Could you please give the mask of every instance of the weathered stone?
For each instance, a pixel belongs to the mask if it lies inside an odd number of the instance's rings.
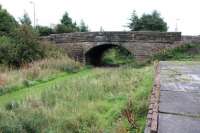
[[[144,62],[149,59],[152,55],[159,52],[164,49],[172,48],[181,45],[177,42],[181,42],[181,33],[179,32],[88,32],[82,33],[76,32],[76,33],[54,34],[47,37],[42,37],[41,40],[47,42],[49,42],[58,46],[64,49],[70,57],[80,61],[85,62],[85,61],[94,64],[100,62],[104,51],[112,47],[114,47],[118,46],[123,47],[128,50],[131,54],[135,56],[137,62]]]
[[[158,123],[158,113],[157,112],[153,112],[151,125],[150,129],[151,133],[157,133]]]

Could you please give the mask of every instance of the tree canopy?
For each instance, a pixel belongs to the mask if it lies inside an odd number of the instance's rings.
[[[5,65],[19,67],[25,63],[25,64],[44,57],[45,55],[45,50],[43,46],[40,43],[37,35],[33,28],[30,26],[31,22],[28,16],[28,14],[24,14],[24,15],[20,20],[20,21],[22,25],[19,25],[12,15],[11,15],[4,9],[0,6],[0,64],[4,64]]]
[[[150,14],[144,14],[140,17],[137,16],[136,11],[133,11],[131,18],[130,17],[130,22],[128,26],[131,30],[132,31],[164,31],[162,32],[167,31],[168,27],[167,28],[167,24],[161,17],[160,12],[159,14],[156,10],[154,11]]]
[[[74,32],[79,31],[79,27],[77,26],[76,22],[74,22],[73,23],[72,18],[71,19],[66,11],[61,20],[61,24],[58,24],[56,27],[56,32],[59,33],[63,33]]]
[[[11,33],[18,25],[18,24],[14,17],[7,12],[7,10],[3,9],[1,5],[0,6],[0,35],[3,35]]]
[[[88,27],[82,19],[80,23],[79,30],[81,32],[88,32],[89,31]]]
[[[54,33],[54,30],[51,28],[47,26],[43,26],[37,25],[36,28],[36,30],[40,37],[41,36],[47,36]]]
[[[25,12],[23,16],[22,17],[21,19],[20,17],[20,21],[22,25],[26,25],[31,26],[31,20],[28,14],[28,13]]]

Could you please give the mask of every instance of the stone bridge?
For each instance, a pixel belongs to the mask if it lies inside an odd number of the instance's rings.
[[[64,49],[70,57],[85,63],[95,65],[99,65],[101,64],[101,60],[104,52],[109,49],[115,47],[125,48],[126,50],[134,56],[137,62],[142,62],[149,59],[153,54],[157,53],[162,50],[168,48],[172,48],[176,47],[180,44],[181,38],[181,33],[179,32],[81,32],[83,33],[78,32],[76,33],[53,34],[51,35],[46,37],[42,37],[42,40],[50,42]]]

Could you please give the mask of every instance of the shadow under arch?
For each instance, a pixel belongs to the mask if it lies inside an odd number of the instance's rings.
[[[86,52],[85,54],[86,64],[89,65],[98,66],[102,66],[106,65],[104,63],[103,65],[102,58],[105,52],[106,51],[113,48],[118,48],[123,50],[127,52],[129,55],[134,56],[128,49],[120,45],[113,44],[109,44],[108,43],[104,44],[98,45],[94,47],[93,47]]]

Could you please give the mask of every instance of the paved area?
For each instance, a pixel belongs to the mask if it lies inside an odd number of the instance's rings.
[[[162,61],[164,62],[160,62],[160,98],[159,107],[158,128],[158,133],[200,133],[200,62],[176,62]]]

